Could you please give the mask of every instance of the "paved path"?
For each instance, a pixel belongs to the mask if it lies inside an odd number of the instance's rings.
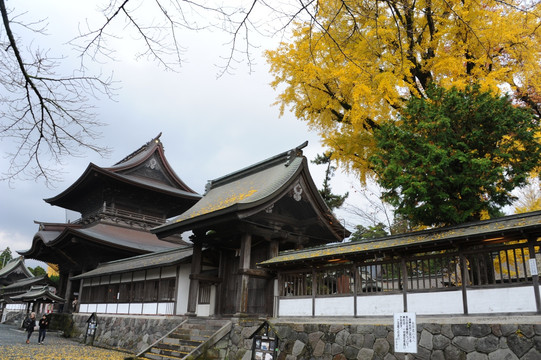
[[[131,354],[123,352],[98,348],[82,344],[74,340],[65,338],[56,332],[48,332],[43,345],[37,344],[38,334],[37,330],[33,333],[30,340],[31,344],[26,344],[26,333],[16,326],[10,325],[0,324],[0,360],[27,360],[31,359],[42,360],[69,360],[90,359],[95,360],[99,359],[108,360],[122,360]]]

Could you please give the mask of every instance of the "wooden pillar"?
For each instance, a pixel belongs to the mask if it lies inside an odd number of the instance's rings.
[[[202,264],[202,245],[199,243],[193,243],[193,251],[191,267],[191,273],[189,291],[187,310],[187,316],[195,316],[196,314],[198,298],[199,288],[199,280],[198,276],[201,272]]]
[[[541,300],[539,288],[539,276],[537,273],[536,275],[532,275],[532,280],[535,300],[537,313],[541,315]],[[535,236],[529,236],[528,239],[528,246],[529,248],[530,260],[533,258],[537,267],[537,263],[535,253],[535,246],[537,241],[537,237]]]
[[[316,305],[315,306],[316,301],[317,287],[317,275],[316,270],[313,266],[312,271],[312,317],[315,317]]]
[[[70,312],[71,308],[71,302],[70,300],[72,288],[71,280],[69,279],[73,276],[73,272],[71,269],[68,273],[66,281],[66,285],[64,297],[65,303],[64,302],[63,312],[66,313]]]
[[[357,317],[357,311],[358,313],[357,306],[358,286],[358,273],[359,275],[358,267],[356,263],[355,262],[352,266],[353,286],[354,315],[354,317]]]
[[[402,257],[401,260],[402,284],[403,282],[403,311],[406,312],[408,311],[407,300],[408,280],[406,261],[404,257]]]
[[[219,251],[218,278],[223,279],[216,285],[215,302],[215,306],[214,313],[221,315],[223,311],[224,301],[223,296],[224,298],[224,292],[225,282],[224,278],[226,262],[227,262],[227,257],[223,249]]]
[[[269,277],[266,281],[266,288],[267,304],[266,302],[267,315],[273,316],[274,310],[274,305],[278,300],[279,294],[275,293],[275,277]],[[277,256],[279,252],[279,239],[274,239],[269,241],[269,249],[268,258],[270,259]]]
[[[241,243],[239,265],[239,269],[241,273],[239,280],[240,282],[237,294],[237,315],[246,314],[248,310],[248,287],[249,277],[243,270],[250,268],[251,252],[251,242],[252,238],[251,234],[246,233],[241,236]]]
[[[460,252],[459,254],[460,262],[461,280],[463,307],[463,311],[465,315],[468,315],[468,311],[467,290],[467,285],[469,282],[468,266],[466,257]]]

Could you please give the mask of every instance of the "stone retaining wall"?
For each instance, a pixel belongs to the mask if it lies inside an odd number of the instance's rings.
[[[111,315],[98,314],[98,325],[94,340],[94,345],[109,348],[127,351],[135,354],[145,349],[180,324],[186,318],[178,316],[155,316]],[[73,314],[74,326],[79,340],[83,341],[87,326],[88,314],[83,315]],[[91,338],[87,336],[87,344]]]
[[[541,324],[497,324],[475,323],[449,324],[417,323],[418,354],[394,353],[394,334],[392,325],[342,324],[333,319],[333,323],[301,323],[285,322],[275,319],[268,321],[280,340],[277,360],[368,360],[372,359],[385,360],[401,359],[464,360],[541,360]],[[98,315],[99,323],[94,344],[103,347],[125,350],[134,353],[143,350],[182,322],[185,317]],[[262,323],[263,319],[234,318],[232,331],[207,352],[205,359],[250,360],[252,353],[252,342],[249,338]],[[84,337],[88,315],[73,314],[73,320],[81,341]]]
[[[525,324],[521,325],[507,324],[417,324],[418,340],[418,354],[394,353],[394,334],[392,325],[313,324],[287,324],[275,322],[271,324],[280,339],[278,360],[298,360],[303,359],[320,360],[338,360],[355,359],[359,360],[380,359],[384,360],[401,359],[462,360],[541,360],[541,325]],[[248,338],[262,322],[241,320],[235,324],[228,338],[222,339],[216,346],[213,353],[209,353],[210,358],[250,360],[252,341]]]

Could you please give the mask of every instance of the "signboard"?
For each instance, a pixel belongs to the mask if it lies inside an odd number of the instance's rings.
[[[530,272],[532,276],[538,275],[538,270],[535,257],[528,260],[530,261],[529,262]]]
[[[277,347],[276,348],[277,343],[276,338],[265,336],[255,336],[253,342],[253,349],[252,360],[274,360],[275,358]]]
[[[395,352],[406,353],[417,353],[417,340],[416,317],[416,313],[394,313],[394,338]]]

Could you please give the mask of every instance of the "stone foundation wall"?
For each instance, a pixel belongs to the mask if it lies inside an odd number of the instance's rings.
[[[363,360],[376,359],[389,360],[396,359],[467,360],[536,360],[541,359],[541,325],[527,324],[417,324],[418,342],[418,354],[394,353],[394,334],[392,325],[313,324],[287,324],[275,322],[272,326],[280,339],[278,360],[299,360],[303,359],[320,360]],[[252,341],[248,338],[262,322],[260,321],[241,320],[234,325],[229,337],[222,339],[208,355],[214,358],[247,360],[251,358]]]
[[[280,340],[277,360],[391,360],[395,359],[466,360],[541,360],[541,321],[530,321],[530,324],[510,324],[508,320],[501,324],[473,323],[442,324],[426,323],[417,323],[418,354],[394,353],[394,334],[392,325],[372,325],[350,323],[338,323],[335,319],[330,323],[317,323],[285,322],[275,319],[268,321]],[[135,354],[144,349],[163,336],[183,321],[184,317],[98,315],[99,323],[94,344],[103,347],[126,350]],[[252,342],[249,338],[262,323],[263,319],[234,318],[232,331],[212,347],[202,359],[250,360],[252,353]],[[88,315],[73,314],[73,321],[78,334],[77,338],[83,341]]]
[[[162,337],[181,323],[186,318],[178,316],[158,316],[110,315],[98,314],[98,325],[94,340],[94,345],[109,348],[127,351],[135,354],[143,350]],[[87,327],[88,314],[73,314],[74,325],[76,332],[76,337],[82,342],[84,338]],[[87,337],[88,344],[91,337]]]

